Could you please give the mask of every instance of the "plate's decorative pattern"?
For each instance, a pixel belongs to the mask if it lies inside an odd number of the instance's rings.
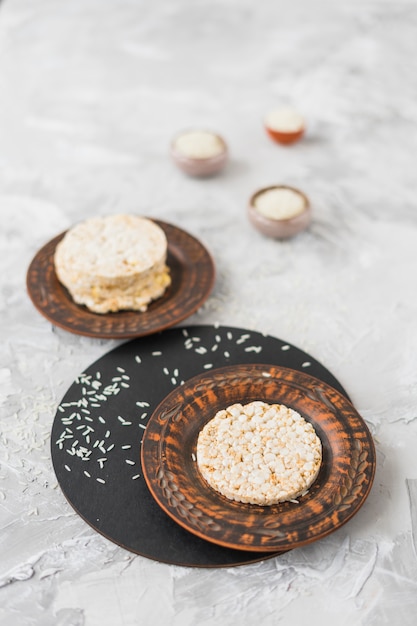
[[[155,499],[164,511],[187,530],[208,541],[234,549],[283,551],[306,544],[325,536],[345,523],[359,510],[369,493],[373,480],[375,468],[375,453],[372,438],[366,425],[349,401],[341,393],[305,373],[273,365],[255,364],[223,367],[209,374],[200,374],[174,390],[160,403],[148,423],[142,443],[142,466],[147,483]],[[247,505],[229,500],[210,488],[199,473],[195,455],[197,438],[202,427],[220,410],[236,402],[247,403],[254,400],[284,404],[295,410],[312,423],[322,442],[323,460],[319,475],[306,495],[297,500],[270,506]]]
[[[363,490],[363,485],[367,482],[370,466],[369,452],[359,439],[355,439],[353,443],[350,464],[346,475],[341,478],[340,489],[335,495],[333,500],[335,509],[341,512],[347,510],[354,504],[356,499],[360,498]]]
[[[169,328],[190,316],[201,306],[208,297],[214,284],[215,268],[211,256],[202,243],[184,230],[160,220],[154,220],[165,232],[168,242],[167,262],[171,275],[171,284],[163,296],[151,303],[146,312],[127,311],[105,314],[94,313],[74,302],[65,287],[59,282],[54,269],[54,258],[55,248],[66,233],[62,233],[49,242],[36,254],[29,267],[27,275],[27,289],[33,303],[40,313],[55,325],[73,333],[94,337],[107,338],[125,338],[140,337]]]
[[[212,372],[225,365],[245,363],[273,363],[308,372],[346,394],[340,384],[327,369],[305,352],[277,338],[244,329],[220,326],[189,326],[170,330],[130,341],[107,353],[77,376],[60,403],[55,416],[51,436],[51,450],[54,469],[62,491],[76,511],[95,529],[116,543],[135,553],[169,563],[196,566],[227,566],[256,561],[271,556],[270,552],[249,552],[229,549],[208,542],[186,531],[162,511],[150,494],[144,479],[140,458],[141,439],[151,415],[163,398],[174,389],[181,387],[194,375]],[[166,474],[166,483],[179,504],[181,497]],[[170,408],[174,414],[179,412],[179,406],[172,404]],[[166,413],[165,422],[170,425],[172,415]]]

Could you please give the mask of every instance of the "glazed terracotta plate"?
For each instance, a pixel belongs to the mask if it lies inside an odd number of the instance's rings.
[[[163,296],[151,304],[146,312],[125,311],[107,314],[97,314],[74,302],[66,288],[59,282],[54,269],[54,253],[57,245],[65,233],[60,234],[49,242],[36,254],[29,267],[27,275],[27,288],[30,297],[37,310],[53,324],[73,333],[92,337],[120,339],[145,336],[168,328],[191,316],[207,299],[214,285],[215,269],[212,257],[202,243],[184,230],[159,220],[153,220],[164,230],[168,241],[167,263],[171,272],[172,283]]]
[[[180,525],[195,535],[221,546],[250,551],[285,551],[304,545],[324,537],[346,523],[361,507],[370,491],[375,471],[375,453],[373,441],[366,424],[345,396],[326,384],[305,373],[273,365],[247,364],[225,367],[194,377],[172,391],[157,407],[148,423],[142,442],[141,459],[145,479],[153,496],[162,509]],[[283,404],[297,411],[314,426],[323,446],[323,459],[319,475],[308,492],[296,502],[287,502],[271,506],[262,506],[239,503],[228,499],[209,487],[200,474],[196,462],[196,443],[199,431],[219,410],[237,402],[246,403],[255,400]]]

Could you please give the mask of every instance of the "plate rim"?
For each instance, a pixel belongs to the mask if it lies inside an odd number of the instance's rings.
[[[348,522],[359,510],[367,499],[373,484],[376,468],[376,456],[375,445],[369,427],[348,398],[328,384],[306,373],[282,366],[256,363],[248,364],[230,365],[214,369],[208,372],[198,374],[185,382],[185,389],[206,378],[206,382],[237,369],[262,369],[269,368],[301,377],[337,395],[342,402],[348,406],[359,423],[367,441],[366,455],[370,457],[369,463],[370,469],[366,490],[357,503],[349,510],[349,504],[339,503],[342,510],[347,511],[338,522],[308,538],[296,542],[284,543],[278,537],[277,542],[269,545],[240,543],[232,542],[225,540],[220,536],[213,536],[210,532],[205,532],[189,523],[178,513],[178,503],[173,507],[168,506],[169,498],[162,498],[155,487],[155,478],[150,478],[147,460],[150,434],[163,409],[171,400],[178,396],[179,388],[175,389],[162,400],[153,412],[148,422],[141,445],[141,463],[146,484],[158,505],[177,523],[190,532],[208,541],[227,548],[254,551],[283,552],[309,544],[330,534]],[[253,507],[259,511],[256,505],[248,505],[227,500],[224,496],[215,492],[204,480],[200,474],[200,483],[211,497],[218,500],[232,509],[237,506],[241,508]],[[175,419],[175,415],[166,411],[165,420]],[[201,428],[210,418],[198,422]],[[362,456],[358,451],[358,460]],[[269,507],[259,507],[265,509]]]
[[[205,245],[196,237],[187,231],[169,222],[155,218],[147,217],[163,229],[167,238],[168,252],[183,269],[186,273],[190,274],[190,267],[193,266],[196,280],[200,280],[203,275],[206,279],[206,286],[199,296],[189,303],[184,309],[184,301],[181,301],[181,308],[173,315],[168,316],[164,322],[154,325],[150,324],[145,328],[140,328],[141,316],[152,314],[152,307],[156,308],[164,301],[175,305],[176,300],[172,296],[167,300],[163,300],[164,296],[150,304],[148,311],[144,313],[137,311],[122,311],[115,313],[99,314],[89,311],[85,307],[74,302],[65,287],[59,282],[54,268],[53,257],[56,246],[66,233],[68,229],[58,234],[43,245],[36,253],[29,264],[26,275],[26,284],[27,292],[33,304],[40,314],[55,326],[77,335],[103,339],[133,339],[147,336],[167,329],[185,320],[196,312],[205,302],[212,292],[216,278],[216,269],[214,260],[212,255]],[[68,322],[59,318],[51,308],[51,297],[57,294],[57,284],[63,295],[62,299],[65,303],[65,308],[76,310],[78,315],[88,317],[93,316],[94,321],[107,329],[97,330],[85,328],[76,328]],[[137,316],[139,324],[137,329],[123,330],[122,316],[132,318]],[[194,264],[190,258],[190,254],[197,251],[201,255],[203,262],[203,273],[199,264]],[[46,275],[39,288],[38,273]],[[179,237],[185,239],[187,243],[186,248],[178,241]],[[184,256],[188,260],[188,264],[184,260]],[[178,300],[178,294],[174,294]]]

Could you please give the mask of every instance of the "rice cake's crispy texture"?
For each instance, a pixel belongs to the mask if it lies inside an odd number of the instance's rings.
[[[283,405],[255,401],[244,405],[234,404],[218,412],[200,431],[197,442],[196,457],[198,467],[203,477],[212,488],[231,500],[258,505],[271,505],[281,502],[295,499],[305,493],[317,477],[322,462],[322,446],[313,426],[295,411]]]
[[[111,216],[92,218],[80,223],[69,230],[56,248],[54,260],[56,272],[59,280],[69,291],[75,302],[85,305],[92,311],[99,313],[114,312],[127,309],[145,311],[151,301],[161,297],[171,281],[166,261],[167,253],[167,241],[164,231],[155,223],[149,219],[133,215],[115,215]]]

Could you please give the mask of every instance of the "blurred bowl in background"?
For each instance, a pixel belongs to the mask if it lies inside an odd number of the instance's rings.
[[[218,134],[211,131],[203,130],[188,130],[180,133],[175,137],[171,143],[170,150],[173,161],[182,171],[191,176],[202,177],[214,175],[221,171],[224,167],[228,159],[228,148],[224,139]]]
[[[260,189],[251,196],[248,207],[248,215],[250,222],[258,231],[267,236],[278,239],[286,239],[292,237],[308,227],[311,222],[312,215],[309,200],[305,194],[295,188],[283,185],[277,185]]]

